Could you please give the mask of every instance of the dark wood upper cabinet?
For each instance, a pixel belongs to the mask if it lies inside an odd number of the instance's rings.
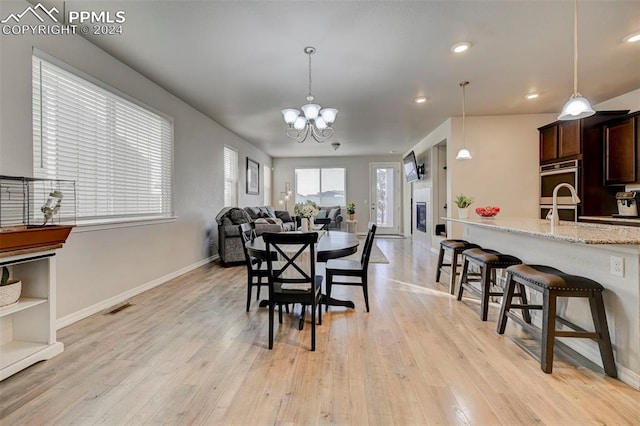
[[[558,146],[558,130],[557,125],[552,125],[540,129],[540,161],[544,162],[553,160],[557,158]]]
[[[576,121],[558,122],[540,128],[540,163],[546,163],[553,162],[578,157],[582,152],[581,134],[582,124],[582,120],[574,120]]]
[[[581,142],[581,132],[582,120],[575,120],[573,121],[561,122],[558,126],[559,139],[558,146],[558,158],[562,158],[579,155],[582,151]]]
[[[637,172],[638,164],[638,143],[636,136],[636,131],[638,116],[632,116],[623,120],[611,122],[604,125],[604,149],[605,153],[604,164],[604,180],[606,185],[617,185],[637,182],[639,177]]]

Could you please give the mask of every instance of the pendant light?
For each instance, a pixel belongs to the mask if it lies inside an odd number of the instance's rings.
[[[594,115],[595,113],[588,100],[581,95],[578,91],[577,75],[578,73],[578,9],[577,0],[574,0],[574,86],[573,93],[570,98],[565,104],[557,120],[564,120],[562,121],[580,119]]]
[[[462,134],[463,146],[458,152],[456,156],[456,160],[467,160],[472,159],[470,152],[466,147],[465,121],[465,102],[466,104],[465,88],[469,83],[468,81],[464,81],[459,84],[462,88],[462,100],[463,98],[462,107]]]

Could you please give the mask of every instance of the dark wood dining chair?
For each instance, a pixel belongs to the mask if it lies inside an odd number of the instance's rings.
[[[369,223],[367,236],[362,249],[360,261],[354,260],[331,259],[326,262],[326,292],[327,300],[330,298],[333,285],[359,286],[363,289],[366,311],[369,312],[368,288],[368,267],[372,248],[377,227],[374,223]],[[334,277],[357,277],[360,281],[336,281]],[[329,309],[327,304],[326,309]]]
[[[266,262],[259,258],[252,256],[249,254],[245,245],[248,241],[252,241],[256,238],[255,225],[253,222],[239,224],[239,229],[240,235],[243,240],[243,244],[242,244],[247,271],[247,290],[246,311],[248,312],[250,307],[252,291],[253,286],[257,288],[256,295],[256,300],[259,300],[260,294],[260,290],[262,286],[268,287],[268,276],[269,274]]]
[[[304,311],[306,305],[311,307],[311,350],[315,352],[316,334],[315,324],[316,320],[316,308],[318,315],[318,324],[322,324],[322,314],[320,306],[323,275],[316,275],[316,250],[315,245],[318,239],[318,233],[262,233],[268,255],[267,259],[269,291],[269,349],[273,349],[274,329],[274,313],[276,304],[301,303]],[[282,324],[282,311],[280,308],[279,317],[279,323]],[[277,254],[277,260],[275,260],[273,254]]]

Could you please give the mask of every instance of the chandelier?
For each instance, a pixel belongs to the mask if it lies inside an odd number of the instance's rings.
[[[286,133],[288,137],[302,143],[310,136],[318,142],[323,142],[327,139],[333,136],[334,130],[331,126],[335,121],[338,111],[336,108],[323,108],[319,105],[313,103],[314,97],[311,90],[312,81],[311,66],[311,56],[317,50],[313,47],[307,47],[303,50],[308,56],[309,81],[308,86],[307,104],[301,107],[302,112],[296,109],[286,109],[282,110],[283,117],[285,122],[288,126]]]

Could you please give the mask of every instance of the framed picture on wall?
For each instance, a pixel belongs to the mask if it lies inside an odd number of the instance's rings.
[[[252,160],[247,157],[246,174],[246,194],[259,194],[259,163]]]

